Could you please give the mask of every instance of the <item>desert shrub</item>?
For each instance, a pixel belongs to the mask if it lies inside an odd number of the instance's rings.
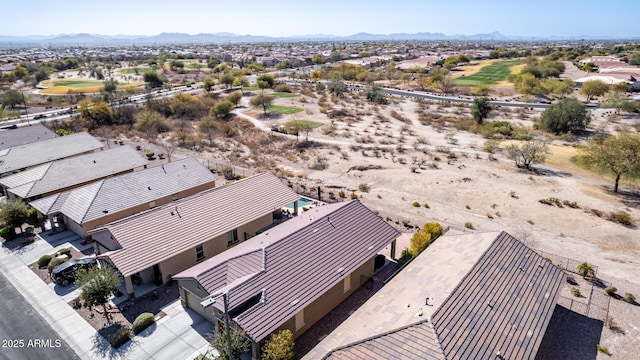
[[[219,172],[221,172],[226,180],[235,180],[235,175],[234,171],[232,167],[225,167]]]
[[[499,148],[499,144],[497,141],[493,140],[486,140],[484,144],[484,150],[485,152],[493,154]]]
[[[424,208],[430,208],[429,204],[427,203],[425,203],[423,204]]]
[[[471,209],[470,205],[466,204],[468,205],[465,205],[465,208],[469,210]]]
[[[579,297],[581,294],[580,289],[576,287],[572,287],[571,290],[572,295],[576,297]]]
[[[40,268],[43,268],[48,266],[52,258],[50,255],[42,255],[38,260],[38,264]]]
[[[608,353],[608,348],[600,345],[601,344],[597,344],[596,347],[597,347],[597,351],[603,353],[608,354],[609,352]]]
[[[113,348],[118,348],[130,340],[130,335],[128,329],[124,328],[122,328],[115,334],[110,337],[109,338],[109,342]]]
[[[464,224],[465,228],[470,229],[474,229],[474,227],[472,223],[471,222],[467,222]]]
[[[143,330],[145,329],[153,323],[155,322],[154,315],[151,313],[141,313],[141,314],[137,316],[132,325],[132,329],[134,333],[134,334],[138,334]]]
[[[272,334],[262,347],[262,360],[293,360],[296,358],[295,353],[295,344],[293,338],[293,333],[289,330],[283,330],[279,332]]]
[[[340,198],[344,198],[346,197],[346,193],[342,190],[341,189],[338,193],[338,195]]]
[[[359,184],[359,190],[363,192],[369,192],[370,188],[370,185],[366,183],[363,183]]]
[[[635,296],[633,294],[629,293],[625,293],[623,300],[628,303],[633,304],[635,303]]]
[[[35,224],[38,220],[37,215],[37,211],[35,208],[31,207],[29,207],[27,211],[27,221],[28,221],[33,224]]]
[[[276,92],[279,92],[292,93],[292,90],[290,86],[284,83],[280,83],[275,86],[273,90]]]
[[[58,252],[61,255],[68,255],[66,256],[71,257],[71,248],[65,248],[58,250]]]
[[[10,226],[6,226],[0,229],[0,237],[4,238],[6,240],[12,240],[16,238],[18,236],[17,235],[14,228]]]
[[[614,286],[607,286],[604,290],[609,296],[613,296],[617,291],[617,288]]]
[[[414,201],[412,205],[415,207],[419,207],[421,206],[419,202],[418,201]]]
[[[358,197],[356,193],[354,192],[352,192],[350,196],[351,199],[353,200],[358,199]]]
[[[148,159],[151,160],[155,155],[155,153],[151,151],[147,150],[145,154]]]
[[[55,267],[68,261],[68,258],[56,257],[57,258],[53,258],[49,263],[47,268],[49,273],[53,272],[52,271]]]
[[[611,221],[619,223],[626,226],[630,226],[634,224],[633,223],[630,215],[624,212],[620,212],[616,213],[612,213],[610,214],[608,219]]]

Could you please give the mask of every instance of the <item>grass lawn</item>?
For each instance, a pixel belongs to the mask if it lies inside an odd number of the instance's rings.
[[[119,73],[124,74],[135,74],[135,69],[133,68],[126,68],[118,70]],[[148,67],[138,67],[137,69],[139,74],[152,71],[152,68]]]
[[[302,111],[305,109],[294,107],[290,107],[277,105],[273,105],[268,108],[268,111],[274,112],[287,115],[297,113]]]
[[[275,92],[271,94],[273,95],[282,98],[289,98],[299,96],[299,94],[288,93],[284,92]]]
[[[454,85],[467,86],[490,85],[494,83],[506,80],[511,73],[511,67],[522,64],[522,60],[516,59],[518,60],[512,60],[498,61],[482,68],[477,72],[471,75],[458,77],[454,81]]]
[[[242,87],[242,91],[256,91],[261,89],[257,87]]]
[[[93,80],[71,79],[65,80],[55,80],[51,81],[53,86],[64,86],[72,88],[83,88],[99,86],[103,86],[103,81]]]
[[[295,120],[296,121],[298,121],[301,125],[310,127],[311,128],[315,128],[319,127],[323,125],[323,123],[309,120]],[[290,120],[289,122],[291,122]]]
[[[66,79],[62,80],[50,80],[43,82],[43,85],[50,86],[49,88],[39,91],[44,94],[57,95],[61,95],[73,93],[95,93],[100,91],[104,86],[104,82],[96,80],[74,79]],[[119,83],[118,88],[129,88],[141,86],[143,83],[133,83],[125,84]]]

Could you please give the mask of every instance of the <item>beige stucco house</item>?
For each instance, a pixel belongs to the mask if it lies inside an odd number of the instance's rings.
[[[54,231],[70,230],[86,239],[90,237],[88,232],[104,225],[118,220],[195,194],[202,191],[215,187],[216,176],[194,158],[187,158],[158,166],[97,181],[87,185],[30,202],[31,206],[35,208],[42,215],[48,217]]]
[[[114,265],[124,278],[126,289],[130,297],[135,296],[134,284],[154,281],[159,284],[168,281],[174,275],[241,243],[257,234],[260,230],[273,225],[274,219],[280,216],[282,207],[298,200],[299,196],[278,178],[269,173],[263,173],[206,191],[126,218],[106,225],[90,233],[95,243],[96,254]]]
[[[376,254],[398,238],[399,232],[356,200],[316,207],[208,260],[174,276],[178,280],[182,303],[216,324],[224,319],[225,312],[235,325],[243,329],[252,344],[252,358],[260,359],[260,346],[271,333],[285,329],[292,330],[295,339],[301,335],[373,276]],[[224,303],[225,298],[229,301],[226,310]]]

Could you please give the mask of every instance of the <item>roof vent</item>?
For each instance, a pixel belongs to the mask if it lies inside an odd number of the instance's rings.
[[[148,190],[151,190],[151,188],[152,187],[148,186]]]
[[[342,268],[341,266],[338,270],[337,268],[337,272],[342,273],[344,270],[343,266]]]
[[[521,266],[520,268],[519,266],[519,270],[523,272],[526,270]]]
[[[290,304],[292,305],[296,305],[299,301],[299,299],[297,299],[293,300]]]
[[[96,160],[93,160],[94,165],[96,162]]]
[[[487,305],[488,307],[492,309],[494,308],[494,304],[492,302],[488,302]]]
[[[106,210],[101,211],[105,214],[107,214],[109,211],[105,209]]]

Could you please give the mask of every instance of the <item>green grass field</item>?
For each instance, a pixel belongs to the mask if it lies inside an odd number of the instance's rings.
[[[54,80],[53,83],[54,86],[65,86],[71,88],[85,88],[98,86],[102,86],[104,85],[103,81],[91,80]]]
[[[133,68],[126,68],[118,70],[119,73],[124,74],[135,74],[135,69]],[[139,74],[142,74],[146,72],[152,71],[152,68],[148,67],[138,67],[137,69]]]
[[[273,95],[282,98],[289,98],[299,96],[299,94],[288,93],[284,92],[275,92],[271,94]]]
[[[242,87],[242,91],[256,91],[261,89],[257,87]]]
[[[310,127],[311,128],[315,128],[319,127],[323,125],[323,123],[309,120],[295,120],[296,121],[298,121],[301,125]],[[290,120],[289,122],[291,122]]]
[[[268,111],[274,112],[287,115],[297,113],[302,111],[305,109],[295,107],[291,107],[275,105],[273,105],[268,108]]]
[[[454,84],[460,86],[467,86],[490,85],[497,82],[506,80],[510,73],[510,68],[517,65],[519,65],[523,62],[520,60],[507,60],[505,61],[498,61],[480,69],[477,73],[467,76],[462,76],[454,80]]]

